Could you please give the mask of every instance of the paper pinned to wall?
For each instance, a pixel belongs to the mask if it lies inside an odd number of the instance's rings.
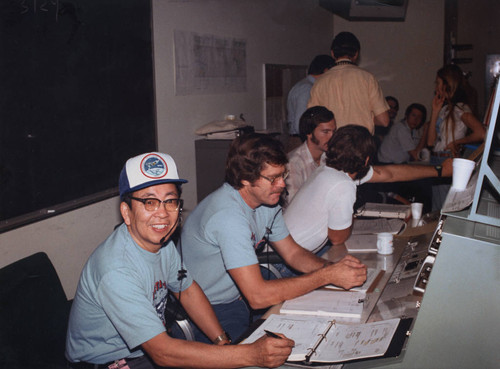
[[[184,31],[174,30],[175,57],[176,95],[212,94],[233,92],[243,92],[247,91],[246,80],[246,40]]]

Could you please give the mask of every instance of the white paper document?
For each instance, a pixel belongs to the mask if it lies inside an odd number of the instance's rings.
[[[365,294],[360,292],[337,291],[331,290],[314,290],[304,295],[284,302],[280,310],[281,314],[298,314],[337,317],[354,318],[361,318],[363,310],[363,303],[365,298]]]
[[[281,333],[296,342],[288,361],[295,361],[326,362],[333,363],[371,357],[384,356],[401,319],[393,319],[384,321],[362,324],[348,325],[338,324],[330,318],[324,317],[293,315],[277,315],[273,314],[242,343],[252,343],[265,334],[264,330]]]
[[[353,233],[345,242],[345,246],[349,253],[364,252],[377,252],[377,234],[360,234],[354,235]]]
[[[465,190],[456,190],[455,188],[451,187],[448,193],[442,208],[442,212],[451,212],[463,210],[467,207],[472,204],[474,197],[477,182],[478,178],[478,170],[472,176]]]

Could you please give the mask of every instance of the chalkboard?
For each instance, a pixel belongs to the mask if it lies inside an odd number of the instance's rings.
[[[24,224],[111,196],[116,195],[119,173],[126,159],[137,154],[157,149],[156,141],[151,19],[151,3],[147,0],[1,0],[0,8],[0,232]]]

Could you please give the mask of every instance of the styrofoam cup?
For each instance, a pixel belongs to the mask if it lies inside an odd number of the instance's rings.
[[[377,236],[377,252],[382,255],[389,255],[393,253],[393,236],[391,233],[383,232],[384,233],[379,233]]]
[[[428,162],[430,159],[431,154],[429,150],[427,148],[423,148],[420,152],[419,155],[419,159],[422,161]]]
[[[415,202],[411,204],[411,212],[413,219],[419,219],[422,217],[423,203],[422,203]]]
[[[453,158],[453,172],[452,187],[457,190],[464,190],[467,185],[473,170],[475,166],[475,162],[471,160],[460,158]]]

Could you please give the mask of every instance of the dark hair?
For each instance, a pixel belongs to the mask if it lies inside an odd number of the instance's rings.
[[[319,75],[324,73],[325,69],[329,69],[333,67],[335,63],[334,59],[329,55],[317,55],[310,64],[307,73],[311,75]]]
[[[334,114],[329,110],[325,107],[321,106],[314,106],[309,108],[304,112],[300,118],[299,123],[299,133],[300,137],[303,142],[307,139],[307,135],[312,133],[319,124],[329,122],[334,119]]]
[[[375,157],[376,153],[376,144],[374,139],[366,127],[355,125],[346,125],[336,130],[328,144],[328,149],[326,152],[326,165],[333,168],[352,174],[357,173],[356,179],[364,177],[370,168],[366,164],[367,156],[369,159],[369,165]]]
[[[405,119],[406,119],[413,109],[419,110],[422,114],[422,121],[419,125],[419,128],[426,120],[427,116],[427,112],[426,108],[422,104],[416,103],[411,103],[407,108],[405,112]]]
[[[399,110],[399,102],[395,97],[391,96],[387,96],[385,97],[386,101],[387,101],[391,100],[395,102],[396,104],[396,109]]]
[[[225,175],[225,181],[230,184],[233,188],[238,189],[243,188],[242,181],[246,180],[252,183],[260,178],[260,174],[265,164],[280,165],[286,165],[288,160],[281,142],[270,135],[257,133],[249,133],[240,136],[233,140],[230,146],[226,162]]]
[[[360,43],[356,36],[349,32],[340,32],[333,40],[331,45],[331,49],[335,58],[337,59],[344,56],[355,57],[356,53],[360,51]]]
[[[133,195],[136,191],[133,192],[124,194],[122,201],[126,203],[131,210],[132,207],[132,201],[131,197],[134,197],[134,195]],[[174,184],[176,188],[178,196],[180,199],[182,192],[182,183],[175,182]]]

